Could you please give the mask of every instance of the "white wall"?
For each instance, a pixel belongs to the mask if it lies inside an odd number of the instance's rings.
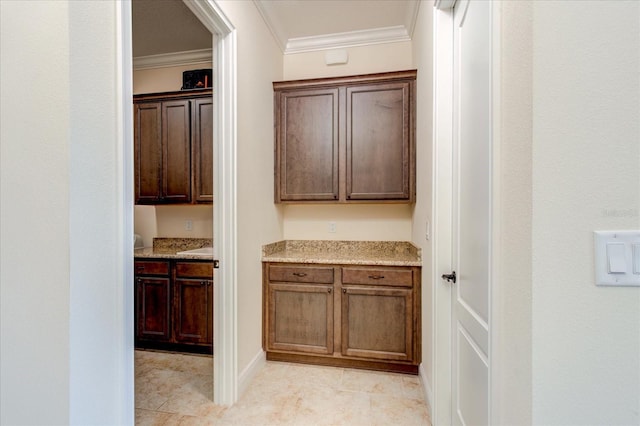
[[[582,2],[533,2],[533,47],[532,266],[532,362],[533,424],[640,424],[640,288],[598,287],[594,286],[593,230],[618,229],[640,229],[640,80],[640,5],[637,1]]]
[[[133,390],[123,386],[132,375],[132,333],[125,317],[125,292],[131,289],[132,279],[125,280],[124,233],[131,218],[124,217],[123,171],[119,169],[123,147],[119,132],[116,69],[117,5],[113,2],[19,2],[1,1],[2,20],[2,99],[1,260],[2,294],[0,422],[4,424],[122,424],[134,421],[124,415],[132,406]]]
[[[433,234],[432,226],[433,196],[433,36],[433,8],[431,2],[423,2],[420,7],[412,40],[413,54],[413,67],[418,69],[417,90],[416,136],[417,140],[417,199],[412,218],[412,232],[411,239],[414,244],[422,248],[422,255],[423,261],[422,274],[422,374],[427,386],[429,403],[432,404],[433,364],[433,349],[432,340],[434,332],[433,310],[434,312],[433,281],[433,239],[426,241],[427,222],[429,222],[429,233]]]
[[[252,1],[218,1],[221,8],[237,30],[238,73],[237,78],[238,97],[237,112],[238,127],[237,142],[237,168],[238,186],[237,221],[238,307],[238,373],[242,373],[261,350],[262,281],[261,262],[261,245],[283,239],[281,208],[273,204],[273,95],[271,82],[282,79],[282,54]]]
[[[532,2],[507,2],[500,3],[499,17],[502,22],[502,33],[499,40],[501,47],[500,77],[500,120],[496,128],[500,135],[500,145],[493,148],[499,152],[497,160],[500,168],[499,197],[497,208],[497,234],[499,238],[494,243],[499,247],[496,280],[494,276],[492,292],[493,335],[492,350],[493,421],[497,424],[508,425],[531,425],[531,365],[532,349],[531,345],[532,219],[532,89]]]
[[[20,2],[1,1],[0,5],[1,27],[1,106],[0,205],[1,211],[0,236],[1,309],[0,424],[32,424],[46,421],[52,424],[67,424],[69,420],[69,333],[69,259],[69,99],[69,63],[68,4],[64,2],[43,2],[36,7]]]
[[[284,238],[289,239],[361,240],[411,240],[412,218],[412,205],[385,205],[377,204],[355,205],[291,205],[283,206],[284,226]],[[346,48],[349,58],[348,64],[326,66],[325,61],[325,51],[318,51],[284,55],[284,77],[280,80],[290,80],[353,75],[413,69],[411,42],[396,42],[384,44]],[[328,233],[329,221],[336,222],[336,233]]]

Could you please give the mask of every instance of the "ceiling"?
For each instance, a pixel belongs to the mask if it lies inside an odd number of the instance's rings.
[[[269,29],[285,54],[339,47],[346,47],[395,41],[410,40],[419,6],[419,0],[253,0]],[[207,49],[211,49],[212,38],[209,32],[180,0],[132,0],[133,56],[138,57]]]

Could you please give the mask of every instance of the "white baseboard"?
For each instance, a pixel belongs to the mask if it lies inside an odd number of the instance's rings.
[[[433,394],[430,383],[427,378],[425,369],[423,368],[423,364],[420,364],[419,369],[419,375],[422,384],[425,397],[428,407],[430,413],[432,413],[433,401]]]
[[[250,363],[247,366],[240,374],[238,378],[238,397],[242,396],[249,386],[257,374],[266,364],[266,352],[260,350],[254,357]]]

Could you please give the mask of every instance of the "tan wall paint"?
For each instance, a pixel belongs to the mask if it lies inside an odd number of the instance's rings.
[[[237,30],[237,92],[238,96],[237,111],[238,132],[237,137],[237,253],[238,276],[237,299],[238,374],[242,374],[255,358],[262,354],[262,334],[261,329],[262,295],[261,246],[283,238],[281,208],[273,204],[273,96],[271,82],[282,79],[282,54],[253,2],[229,0],[217,2]]]
[[[361,205],[363,206],[313,205],[309,206],[299,205],[290,205],[284,208],[284,236],[288,239],[370,240],[411,240],[412,209],[407,206],[394,206],[374,204]],[[319,51],[284,55],[284,80],[290,80],[351,75],[413,69],[411,42],[392,43],[348,48],[349,60],[348,64],[326,66],[325,61],[325,51]],[[328,221],[336,222],[336,233],[328,233]]]
[[[145,69],[134,70],[133,75],[133,94],[152,93],[170,91],[176,91],[181,89],[182,83],[183,72],[189,70],[208,68],[212,68],[212,63],[197,63],[178,66],[165,67]]]
[[[417,150],[417,200],[412,217],[412,228],[411,241],[422,249],[423,266],[422,279],[422,368],[426,377],[429,393],[433,388],[433,348],[431,343],[434,334],[433,307],[433,238],[426,240],[427,231],[432,235],[433,229],[427,230],[427,222],[432,229],[433,221],[433,132],[433,9],[429,3],[422,3],[420,7],[413,36],[413,66],[418,69],[417,88],[417,120],[416,124]],[[426,395],[431,399],[433,395]]]

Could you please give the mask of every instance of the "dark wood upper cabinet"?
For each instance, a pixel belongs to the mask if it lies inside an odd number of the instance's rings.
[[[415,203],[415,83],[417,72],[413,70],[397,72],[333,78],[277,82],[273,83],[275,104],[275,202],[341,202],[384,202]]]
[[[202,203],[211,203],[213,199],[213,114],[211,90],[174,92],[138,95],[134,96],[135,182],[135,204]]]
[[[162,103],[162,146],[163,150],[162,185],[162,194],[164,201],[171,203],[180,203],[191,202],[191,142],[190,119],[190,100],[176,100]]]
[[[213,203],[213,106],[212,97],[194,100],[194,127],[192,153],[193,175],[193,198],[196,203]]]
[[[329,88],[316,90],[291,90],[281,94],[279,104],[280,108],[277,129],[279,143],[277,147],[280,164],[279,188],[281,201],[314,200],[337,200],[339,195],[338,176],[338,106],[339,96],[338,89]]]

